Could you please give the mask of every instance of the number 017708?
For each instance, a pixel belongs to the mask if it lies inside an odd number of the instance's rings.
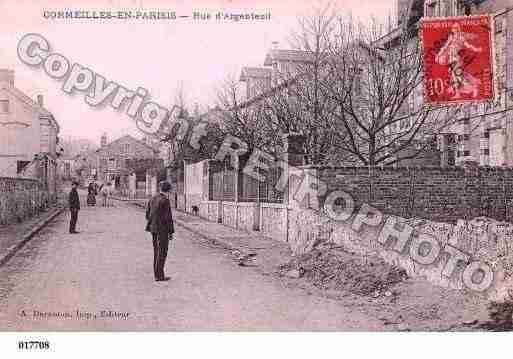
[[[21,350],[46,350],[50,349],[50,342],[48,341],[18,341],[18,349]]]

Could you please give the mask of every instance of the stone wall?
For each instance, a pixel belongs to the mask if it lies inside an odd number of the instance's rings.
[[[34,215],[39,211],[49,205],[49,195],[43,188],[39,181],[35,180],[15,178],[0,177],[0,224],[6,224],[19,222]]]
[[[463,273],[467,264],[477,261],[487,263],[493,271],[493,282],[484,292],[475,292],[494,300],[502,300],[513,297],[513,224],[491,220],[486,218],[476,218],[470,221],[460,220],[456,225],[419,219],[408,219],[395,217],[396,223],[406,223],[413,228],[412,235],[400,253],[392,248],[397,242],[397,238],[389,237],[383,244],[378,241],[389,216],[384,215],[380,224],[375,226],[363,225],[359,232],[353,227],[355,216],[343,222],[326,217],[322,212],[308,209],[294,211],[290,224],[289,241],[291,249],[295,255],[300,255],[324,244],[345,248],[344,250],[364,256],[375,255],[379,256],[386,262],[404,269],[410,277],[425,279],[431,283],[442,287],[460,290],[469,290],[463,283]],[[433,236],[439,245],[440,251],[433,263],[424,265],[412,259],[411,249],[413,241],[422,234]],[[452,255],[450,247],[455,248],[469,256],[467,261],[459,261],[453,272],[447,277],[443,271]]]

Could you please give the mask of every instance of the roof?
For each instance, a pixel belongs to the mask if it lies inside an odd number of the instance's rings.
[[[46,108],[39,106],[39,104],[27,95],[22,91],[14,87],[10,86],[6,86],[4,89],[33,109],[38,112],[39,115],[52,121],[58,132],[60,131],[60,127],[58,123],[55,119],[51,112],[49,112]]]
[[[136,138],[130,135],[125,135],[107,144],[105,147],[109,147],[114,144],[123,140],[128,139],[133,142],[136,142],[150,149],[155,153],[156,153],[159,151],[154,148],[143,141]],[[105,148],[100,148],[96,150],[96,152],[100,152]]]
[[[272,69],[268,68],[256,67],[243,67],[241,71],[240,81],[245,81],[249,78],[270,78],[272,73]]]
[[[294,61],[313,62],[315,54],[304,51],[292,50],[271,50],[266,57],[266,63],[263,65],[267,65],[267,61],[273,58],[272,56],[276,56],[275,59],[283,61]],[[298,81],[304,73],[299,73],[274,86],[268,90],[244,102],[237,107],[241,108],[245,108],[284,89]],[[366,44],[360,41],[361,42],[355,42],[350,46],[353,48],[359,48],[367,51],[367,53],[372,53],[382,58],[382,54],[377,50]],[[321,64],[333,55],[326,54],[323,56],[319,56],[318,60]],[[293,60],[295,59],[303,59],[301,60]]]
[[[310,52],[299,50],[290,50],[276,49],[272,49],[267,54],[264,62],[264,66],[272,66],[273,62],[278,61],[304,62],[309,62],[313,61],[314,54]]]

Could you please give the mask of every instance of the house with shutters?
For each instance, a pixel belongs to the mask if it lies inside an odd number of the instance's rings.
[[[41,180],[43,184],[51,193],[55,193],[57,189],[57,171],[58,165],[57,161],[60,154],[58,147],[60,126],[53,116],[44,106],[42,95],[38,95],[36,101],[15,87],[15,74],[13,70],[0,69],[0,177],[14,177],[35,178]]]

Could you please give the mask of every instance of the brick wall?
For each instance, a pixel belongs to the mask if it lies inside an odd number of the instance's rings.
[[[49,197],[47,192],[43,190],[42,185],[36,180],[0,177],[0,224],[5,224],[19,222],[35,214],[40,210],[48,205]]]
[[[363,202],[375,207],[386,213],[407,218],[416,217],[443,222],[455,222],[459,219],[468,219],[480,216],[485,216],[501,220],[513,221],[513,168],[474,168],[470,169],[456,168],[377,168],[373,169],[352,167],[342,168],[317,168],[318,177],[328,185],[328,193],[335,190],[342,190],[352,195],[358,208]],[[320,198],[321,206],[325,199],[325,196]]]

